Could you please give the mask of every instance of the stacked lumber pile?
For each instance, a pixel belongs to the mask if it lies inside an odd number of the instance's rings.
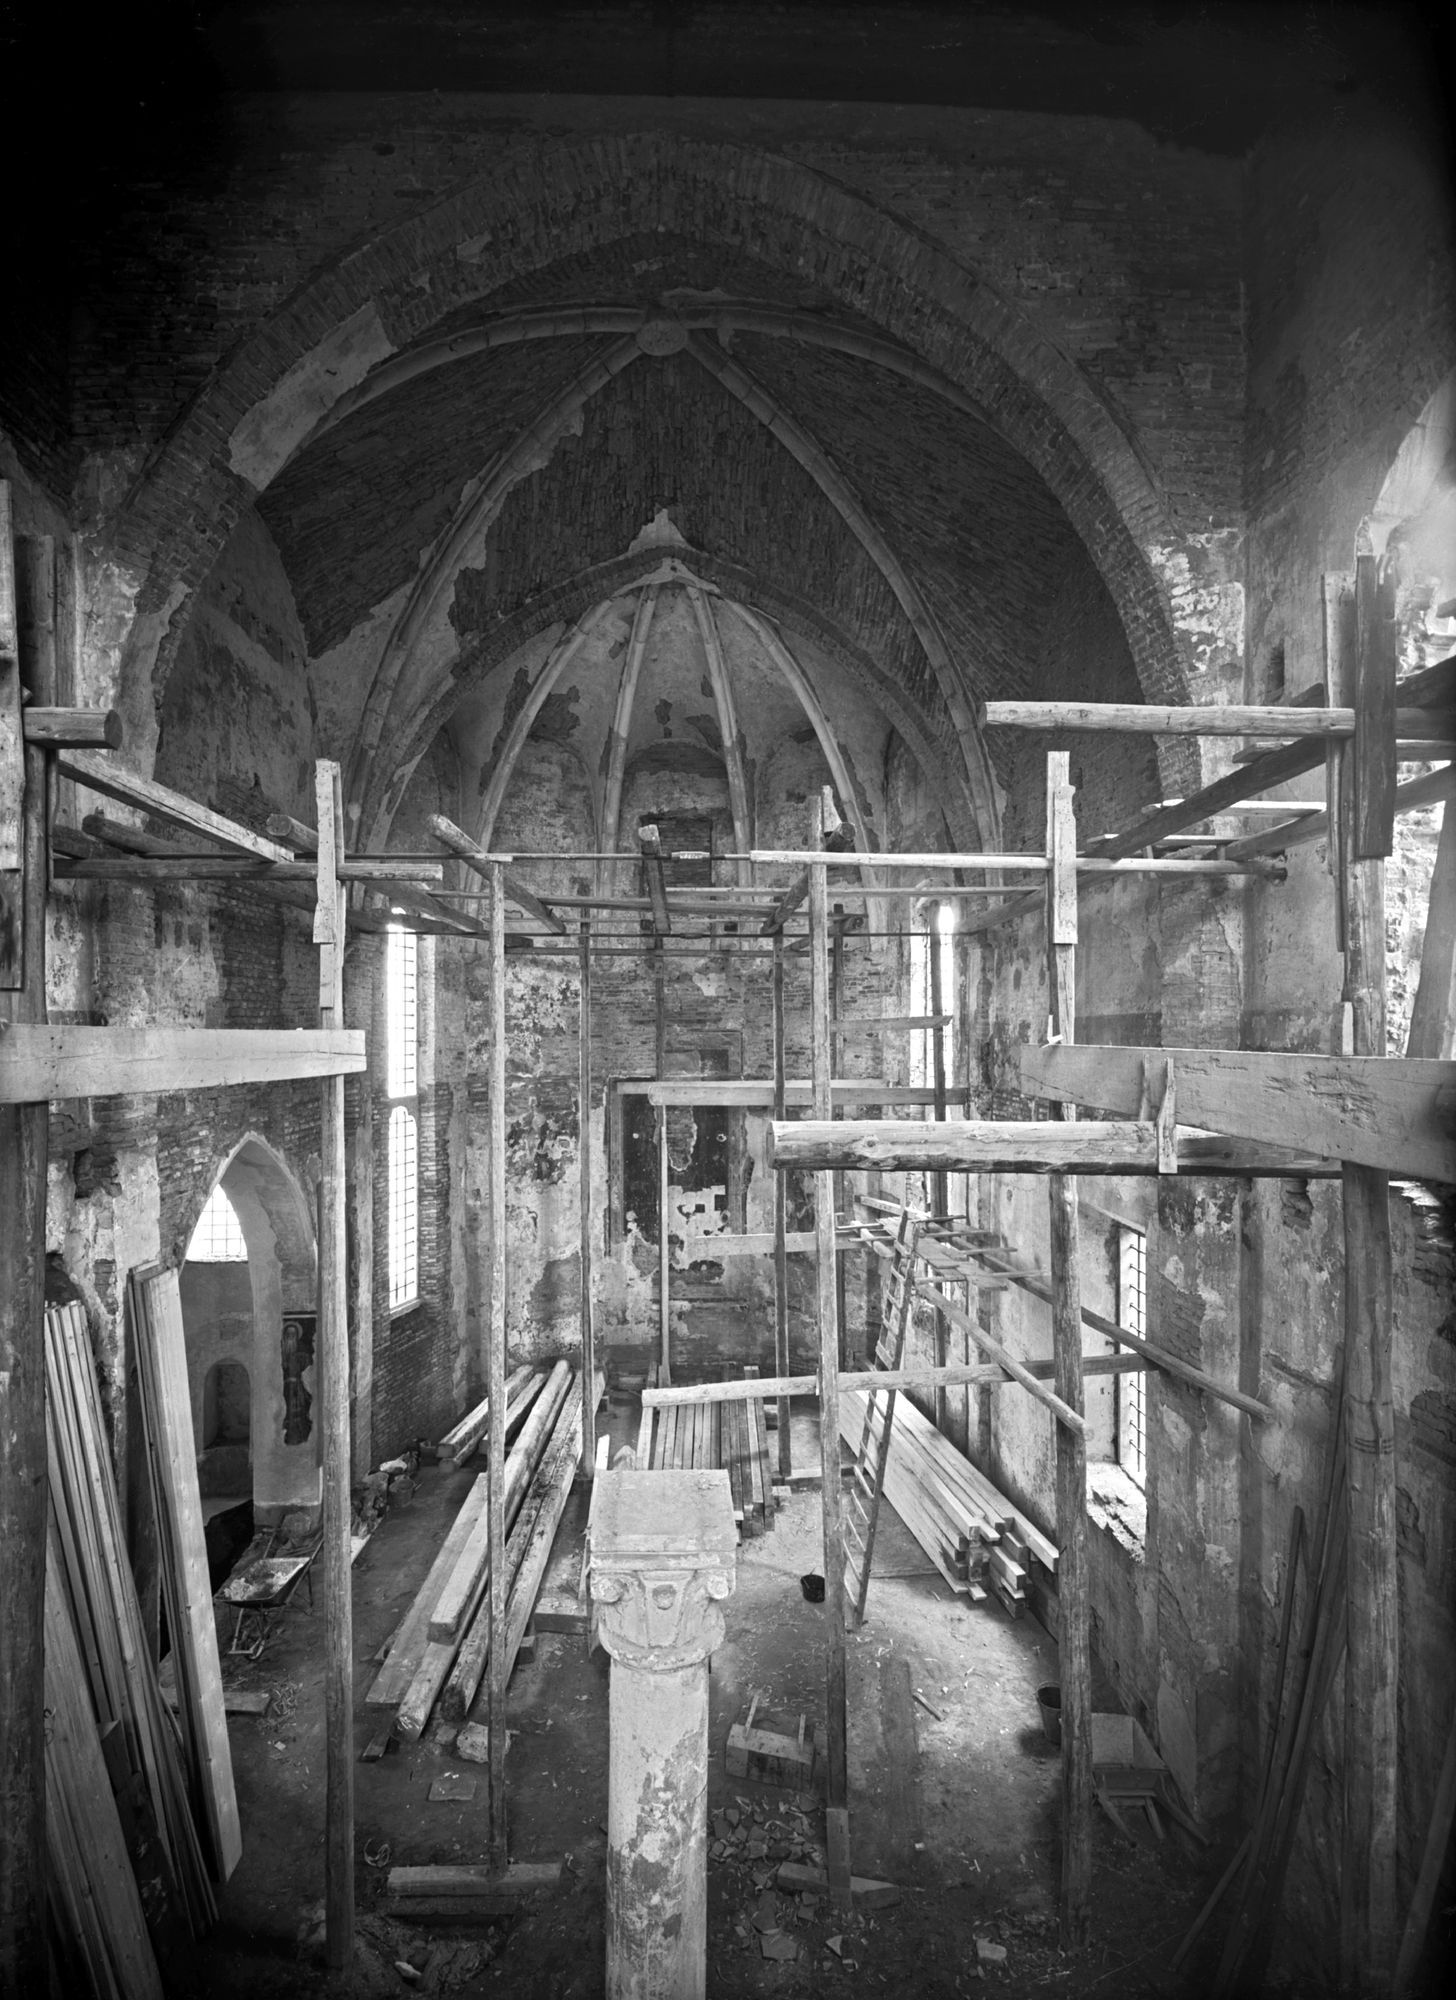
[[[651,1470],[724,1469],[729,1475],[735,1520],[743,1538],[761,1535],[773,1527],[777,1507],[764,1401],[757,1398],[745,1401],[704,1402],[645,1406],[637,1445],[638,1462]]]
[[[981,1473],[904,1394],[897,1397],[883,1492],[951,1588],[981,1603],[990,1591],[1013,1618],[1020,1616],[1035,1586],[1050,1590],[1057,1564],[1056,1546]],[[841,1396],[840,1437],[857,1452],[866,1423],[869,1395],[864,1391],[847,1391]]]
[[[179,1730],[166,1711],[126,1552],[120,1509],[83,1307],[67,1304],[44,1315],[50,1508],[45,1601],[46,1821],[51,1949],[60,1987],[139,2000],[161,2000],[158,1958],[209,1928],[217,1913],[211,1875],[221,1880],[213,1827],[218,1803],[197,1791]],[[191,1447],[190,1405],[184,1401],[185,1437],[178,1435],[175,1407],[155,1404],[153,1370],[143,1387],[149,1436]],[[205,1722],[194,1712],[183,1723],[190,1740],[205,1734]],[[173,1543],[164,1529],[163,1567],[171,1567]],[[196,1700],[196,1678],[183,1683]]]
[[[380,1670],[366,1697],[367,1706],[395,1710],[393,1731],[408,1740],[420,1737],[437,1705],[443,1719],[457,1724],[466,1718],[482,1682],[490,1651],[488,1473],[478,1474],[410,1608],[391,1641]],[[580,1375],[563,1359],[550,1368],[527,1372],[537,1379],[522,1385],[513,1408],[521,1418],[506,1455],[504,1472],[505,1552],[508,1587],[504,1642],[510,1675],[538,1596],[581,1452],[583,1387]],[[601,1392],[601,1375],[594,1382],[593,1413]]]

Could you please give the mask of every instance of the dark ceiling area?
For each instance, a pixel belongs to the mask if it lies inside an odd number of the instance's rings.
[[[48,54],[63,61],[75,102],[145,152],[226,91],[417,91],[781,100],[982,108],[1130,119],[1165,140],[1225,154],[1247,151],[1274,116],[1333,114],[1341,101],[1361,96],[1403,103],[1414,115],[1441,116],[1447,12],[1401,0],[1356,4],[1286,0],[1163,0],[1031,0],[955,0],[955,4],[870,4],[868,0],[608,0],[591,7],[574,0],[163,0],[148,9],[100,11],[79,39],[45,9],[17,8],[0,26],[0,51],[41,74]]]

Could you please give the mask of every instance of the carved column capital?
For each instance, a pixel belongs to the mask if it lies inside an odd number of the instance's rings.
[[[594,1491],[591,1531],[591,1592],[601,1610],[600,1637],[612,1659],[649,1670],[667,1671],[704,1662],[724,1637],[724,1620],[716,1605],[733,1593],[736,1535],[727,1476],[720,1472],[633,1473],[600,1475]]]
[[[600,1636],[605,1649],[615,1659],[653,1670],[666,1670],[704,1662],[723,1639],[725,1628],[717,1603],[732,1594],[734,1577],[718,1564],[701,1568],[656,1565],[630,1569],[598,1569],[594,1561],[591,1589],[594,1601],[601,1607]]]

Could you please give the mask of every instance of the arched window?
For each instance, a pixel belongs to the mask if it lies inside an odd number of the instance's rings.
[[[213,1189],[195,1227],[186,1252],[186,1262],[247,1262],[248,1251],[239,1220],[220,1182]]]

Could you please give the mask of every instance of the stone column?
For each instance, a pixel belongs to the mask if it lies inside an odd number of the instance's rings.
[[[733,1592],[737,1540],[728,1475],[725,1471],[623,1472],[601,1474],[595,1483],[591,1516],[591,1591],[600,1612],[600,1639],[611,1657],[606,1952],[607,2000],[702,2000],[705,1991],[708,1720],[708,1659],[725,1632],[718,1603]]]

